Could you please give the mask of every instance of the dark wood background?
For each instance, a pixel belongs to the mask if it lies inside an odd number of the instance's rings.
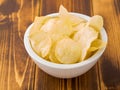
[[[120,0],[0,0],[0,90],[108,90],[120,90]],[[108,43],[107,48],[105,52],[96,65],[90,70],[86,73],[81,76],[71,79],[60,79],[50,76],[39,69],[31,59],[28,55],[24,47],[23,41],[23,37],[27,27],[33,22],[35,16],[41,15],[45,15],[51,13],[58,12],[58,11],[60,4],[63,4],[68,10],[69,11],[81,13],[85,14],[90,16],[98,14],[103,16],[104,20],[104,26],[107,32],[108,36]]]

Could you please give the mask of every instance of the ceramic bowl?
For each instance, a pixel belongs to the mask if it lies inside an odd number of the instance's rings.
[[[96,63],[99,59],[101,55],[102,55],[105,50],[106,47],[103,48],[98,50],[96,53],[86,60],[78,63],[72,64],[59,64],[51,62],[48,61],[42,58],[35,53],[30,44],[29,37],[30,28],[31,28],[33,24],[31,24],[27,29],[24,35],[24,42],[25,48],[27,52],[32,59],[38,66],[39,68],[50,75],[55,76],[53,77],[64,78],[71,78],[79,76],[83,74],[92,68]],[[102,28],[101,32],[100,30],[101,39],[106,42],[107,42],[107,36],[106,32],[104,28]],[[89,16],[77,13],[70,13],[79,17],[81,17],[87,20],[91,19],[90,18]],[[47,15],[53,17],[58,16],[58,13],[55,13]]]

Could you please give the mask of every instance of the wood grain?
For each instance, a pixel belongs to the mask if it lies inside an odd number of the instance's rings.
[[[8,8],[6,8],[10,11],[5,12],[4,10],[5,15],[7,14],[9,18],[9,23],[4,25],[3,29],[1,30],[0,31],[0,53],[1,51],[0,58],[1,56],[0,63],[0,90],[24,90],[28,89],[33,90],[34,86],[34,79],[35,65],[26,52],[24,47],[23,40],[23,36],[26,29],[31,22],[32,24],[33,19],[33,15],[35,15],[35,12],[33,12],[34,10],[37,6],[33,7],[34,1],[32,0],[31,1],[29,0],[29,2],[24,0],[17,1],[13,0],[9,0],[11,1],[11,3],[8,1],[4,1],[5,5],[2,6],[3,9],[7,7],[5,6],[8,5]],[[18,11],[12,10],[12,9],[17,8],[18,8]],[[15,7],[11,9],[11,7],[14,7],[12,6],[17,6]],[[10,9],[10,10],[8,9],[9,7]],[[36,2],[35,4],[37,4]]]
[[[120,90],[120,53],[119,55],[120,51],[120,34],[119,36],[120,30],[119,31],[120,27],[120,24],[119,26],[120,20],[120,5],[119,0],[105,0],[107,1],[102,0],[98,1],[94,0],[93,3],[93,8],[94,14],[99,14],[103,16],[104,18],[104,26],[107,32],[108,36],[108,43],[107,48],[103,56],[99,62],[99,68],[101,87],[103,89],[109,89]],[[98,6],[99,8],[99,9],[97,8]]]
[[[0,0],[0,90],[108,90],[120,90],[120,54],[119,56],[120,50],[120,34],[119,36],[120,30],[120,1],[118,0]],[[84,74],[78,77],[70,79],[59,79],[51,76],[47,74],[40,69],[35,64],[28,55],[24,48],[23,39],[26,29],[33,21],[35,17],[35,16],[39,16],[46,15],[51,13],[58,12],[59,6],[62,4],[66,7],[68,11],[82,13],[90,16],[98,14],[104,17],[104,26],[107,32],[108,36],[108,43],[107,48],[104,54],[100,59],[99,61],[94,67]]]

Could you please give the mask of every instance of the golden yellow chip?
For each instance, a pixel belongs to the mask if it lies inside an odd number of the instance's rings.
[[[103,20],[102,16],[96,15],[92,17],[91,17],[90,21],[89,19],[88,25],[92,27],[99,32],[102,28],[103,26]]]
[[[102,48],[106,46],[106,42],[104,42],[100,39],[97,39],[93,41],[91,45],[91,46],[88,51],[91,52],[95,51]]]
[[[41,27],[41,30],[47,32],[54,42],[55,41],[56,41],[62,38],[63,37],[70,36],[72,33],[73,32],[75,31],[73,30],[71,25],[66,23],[65,25],[64,22],[65,21],[59,20],[59,21],[55,19],[51,19]]]
[[[91,44],[90,49],[89,47],[87,54],[85,58],[88,58],[96,52],[97,50],[102,48],[106,46],[106,42],[104,42],[100,39],[98,39],[94,40]]]
[[[80,58],[81,54],[81,50],[78,43],[77,43],[71,39],[69,38],[65,38],[61,40],[57,43],[55,50],[55,55],[58,60],[62,63],[66,63],[69,64],[78,62],[78,61]]]
[[[33,35],[30,37],[30,40],[32,47],[37,54],[38,52],[38,56],[39,55],[42,57],[46,57],[49,53],[52,43],[51,38],[44,32],[39,32],[41,31],[37,32]]]
[[[63,5],[60,5],[59,12],[59,17],[64,20],[64,19],[69,18],[69,13],[66,8],[65,9]]]
[[[35,17],[34,23],[30,31],[30,36],[35,33],[39,31],[40,31],[41,26],[48,20],[51,18],[48,16],[42,16],[40,17]]]
[[[88,50],[88,52],[93,52],[99,49],[99,47],[90,47]]]
[[[59,9],[59,20],[63,22],[62,23],[65,25],[69,25],[72,26],[71,17],[69,13],[66,8],[62,7],[64,6],[62,4]]]
[[[67,23],[64,23],[64,22],[60,20],[55,24],[54,31],[53,33],[58,33],[58,34],[70,36],[74,31],[73,30],[71,24]]]
[[[75,31],[79,31],[80,30],[86,26],[86,23],[82,22],[84,23],[81,23],[75,26],[74,29]]]
[[[55,54],[55,45],[53,45],[53,47],[51,49],[49,56],[50,61],[56,63],[60,63],[56,57]]]
[[[81,55],[82,53],[80,61],[85,59],[85,57],[90,46],[92,42],[96,39],[97,39],[98,35],[98,31],[97,33],[93,28],[89,27],[86,27],[82,29],[75,34],[74,39],[75,41],[79,42],[81,50],[82,50],[82,51]]]
[[[73,15],[68,12],[66,8],[62,7],[64,6],[62,4],[59,9],[59,12],[60,16],[59,14],[61,21],[62,19],[65,23],[69,23],[73,26],[77,25],[83,22],[86,22],[86,20],[80,17]]]
[[[80,17],[78,17],[74,15],[70,15],[70,19],[73,27],[74,26],[75,26],[81,23],[86,23],[86,20]]]
[[[41,28],[42,31],[47,32],[51,32],[52,31],[54,26],[57,22],[57,19],[55,18],[51,19],[49,19]]]

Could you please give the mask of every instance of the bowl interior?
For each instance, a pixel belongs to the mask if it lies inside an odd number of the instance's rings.
[[[102,55],[106,47],[103,48],[98,50],[96,53],[89,58],[81,62],[73,64],[59,64],[51,62],[48,61],[42,58],[35,53],[31,47],[29,39],[29,35],[30,29],[31,28],[33,24],[31,24],[27,29],[24,36],[24,41],[25,49],[26,49],[28,53],[31,57],[32,58],[38,62],[44,65],[46,65],[53,68],[65,69],[69,69],[83,66],[92,62],[96,61],[98,58],[99,57]],[[107,42],[107,36],[106,32],[104,28],[102,28],[101,32],[100,30],[101,39],[106,42]],[[81,17],[87,20],[91,19],[90,18],[89,16],[77,13],[72,13],[72,12],[70,13],[79,17]],[[47,15],[53,17],[54,17],[58,15],[58,13],[54,13],[54,14]]]

